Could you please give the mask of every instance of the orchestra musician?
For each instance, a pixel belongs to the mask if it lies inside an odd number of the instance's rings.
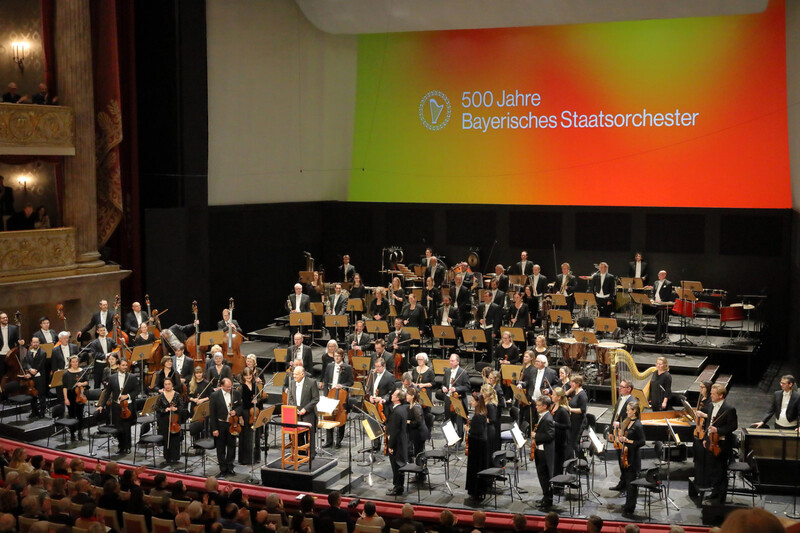
[[[232,389],[232,380],[228,377],[222,377],[220,384],[220,388],[210,395],[210,413],[209,420],[216,447],[220,471],[217,477],[223,477],[234,474],[234,462],[236,451],[236,436],[229,432],[229,417],[241,417],[243,413],[243,407],[240,392]]]
[[[389,495],[402,495],[404,490],[404,474],[399,470],[407,464],[409,443],[408,436],[408,424],[409,416],[408,405],[401,403],[406,398],[398,388],[391,393],[392,410],[387,417],[386,428],[390,461],[393,474],[393,487],[385,493]]]
[[[389,302],[384,298],[385,290],[381,287],[376,287],[374,291],[375,298],[370,303],[368,312],[368,316],[371,316],[373,320],[388,320],[389,314]]]
[[[148,329],[148,324],[145,322],[139,326],[134,338],[132,345],[134,347],[140,346],[148,344],[152,344],[156,340],[154,334],[150,333]]]
[[[506,292],[500,289],[499,286],[498,278],[496,277],[491,280],[490,285],[490,290],[492,298],[492,302],[499,306],[502,310],[506,307],[507,303],[507,296]]]
[[[444,371],[442,391],[444,395],[444,415],[445,419],[451,421],[456,429],[458,436],[463,439],[464,435],[464,419],[451,409],[451,398],[454,394],[458,394],[466,409],[467,404],[466,399],[470,392],[471,388],[468,372],[460,366],[460,356],[454,353],[449,356],[449,367]]]
[[[350,290],[349,293],[350,298],[355,299],[363,299],[366,294],[366,289],[362,282],[361,276],[359,273],[355,273],[353,277],[353,285]]]
[[[492,280],[497,281],[497,288],[507,294],[509,285],[509,280],[508,276],[505,272],[505,267],[501,264],[497,264],[495,267],[495,276]]]
[[[318,303],[323,301],[325,292],[325,284],[319,271],[312,271],[312,278],[310,282],[305,284],[303,288],[304,293],[309,296],[310,303]]]
[[[577,279],[571,272],[569,263],[565,262],[561,264],[561,273],[557,275],[554,284],[554,288],[557,294],[562,294],[566,296],[567,307],[571,312],[574,308],[575,300],[573,295],[577,285]]]
[[[70,332],[66,331],[61,331],[58,335],[58,342],[53,348],[51,352],[50,364],[52,374],[58,370],[68,368],[69,364],[69,359],[74,355],[79,355],[79,350],[76,344],[70,344]],[[89,356],[83,354],[83,364]]]
[[[165,464],[177,464],[180,460],[180,449],[183,438],[183,431],[171,433],[171,427],[176,417],[178,425],[182,427],[186,405],[182,396],[174,387],[173,379],[166,377],[163,382],[163,389],[159,394],[154,408],[157,415],[157,425],[159,434],[163,436]]]
[[[179,376],[174,368],[174,361],[172,357],[168,356],[164,356],[161,360],[162,369],[156,372],[151,389],[153,391],[162,392],[164,388],[164,384],[166,380],[172,380],[173,388],[180,394],[183,388],[183,383],[180,376]]]
[[[472,304],[472,297],[470,289],[464,285],[464,277],[462,274],[458,274],[455,279],[455,285],[450,288],[450,294],[453,307],[458,311],[460,324],[464,324],[469,323],[468,316],[471,312]]]
[[[672,379],[669,369],[668,360],[664,355],[657,358],[656,366],[657,371],[651,375],[649,392],[650,396],[649,400],[653,411],[663,411],[667,410],[672,393],[671,389]]]
[[[416,456],[425,451],[425,443],[430,437],[430,428],[427,426],[424,409],[419,400],[420,396],[419,391],[414,385],[406,389],[405,394],[405,399],[408,406],[409,415],[408,417],[409,449],[409,461],[413,461]],[[416,480],[419,481],[424,481],[424,474]]]
[[[88,380],[82,377],[85,371],[79,367],[79,358],[76,356],[71,356],[69,360],[69,364],[62,377],[62,391],[64,404],[67,410],[69,417],[78,421],[77,428],[70,426],[70,432],[71,442],[75,442],[75,434],[77,429],[78,440],[83,441],[82,429],[83,425],[85,404],[77,401],[77,387],[88,387]]]
[[[209,397],[213,391],[209,385],[209,381],[205,379],[203,369],[201,366],[194,367],[193,376],[188,385],[188,406],[190,415],[193,415],[196,407],[209,401]],[[189,431],[193,438],[197,438],[202,431],[204,425],[204,421],[194,421],[190,423]]]
[[[425,252],[425,257],[422,257],[420,261],[420,265],[422,266],[426,266],[426,268],[429,264],[430,259],[433,255],[433,251],[431,247],[426,247]]]
[[[734,443],[733,434],[738,427],[738,419],[735,407],[726,401],[727,391],[723,384],[712,384],[710,394],[710,400],[697,415],[705,419],[706,429],[705,452],[704,456],[707,479],[712,490],[708,495],[704,503],[717,503],[725,501],[728,478],[728,468]],[[712,439],[718,442],[719,448],[719,454],[714,454],[710,448]]]
[[[470,447],[467,462],[467,476],[465,489],[472,500],[478,502],[483,500],[488,488],[488,483],[477,474],[489,466],[489,453],[487,440],[488,432],[488,413],[484,396],[476,394],[471,400],[473,411],[469,426],[469,443]],[[445,411],[446,415],[448,411],[446,407]],[[459,436],[463,437],[463,431]]]
[[[627,406],[632,402],[636,402],[635,398],[631,395],[632,387],[629,381],[622,379],[618,386],[618,396],[617,401],[613,408],[612,423],[607,437],[610,442],[614,441],[614,434],[613,430],[619,431],[623,423],[628,416]],[[619,481],[611,490],[620,492],[626,489],[626,482],[622,471]],[[620,451],[618,450],[618,460],[620,459],[619,455]]]
[[[38,393],[38,396],[32,396],[30,401],[31,411],[30,419],[42,418],[46,414],[47,400],[49,389],[45,367],[47,360],[46,354],[44,350],[40,348],[40,342],[38,337],[32,337],[27,351],[21,359],[21,368],[25,378],[33,380],[34,386]]]
[[[250,410],[254,407],[259,408],[259,396],[260,390],[256,381],[256,377],[252,366],[246,366],[242,371],[239,377],[240,389],[242,404],[242,430],[239,436],[238,454],[239,458],[239,463],[243,465],[248,465],[260,462],[260,444],[263,432],[262,433],[263,426],[257,430],[254,439],[253,430],[253,426],[256,420],[250,417]]]
[[[499,401],[494,388],[491,384],[486,383],[481,386],[480,393],[483,397],[487,410],[487,444],[489,456],[490,458],[494,452],[501,450],[501,429]]]
[[[101,382],[103,388],[107,387],[108,383],[110,377],[118,372],[119,366],[119,360],[118,353],[109,353],[106,360],[107,366],[103,370]]]
[[[377,357],[374,361],[370,377],[367,381],[368,386],[366,388],[367,397],[366,400],[376,405],[384,405],[388,407],[391,393],[395,387],[395,381],[393,376],[386,371],[386,363],[383,357]],[[380,451],[381,439],[374,439],[373,444],[373,450],[376,452]],[[378,343],[376,340],[376,348]]]
[[[555,458],[553,475],[561,475],[563,472],[563,466],[566,458],[570,456],[571,451],[569,438],[571,425],[570,418],[570,412],[565,390],[561,387],[555,387],[551,393],[551,399],[553,403],[551,410],[554,422],[555,434]]]
[[[394,357],[397,353],[402,355],[402,361],[400,371],[405,371],[411,366],[406,356],[410,349],[409,342],[412,336],[403,330],[403,318],[397,316],[394,321],[395,329],[386,336],[386,349],[394,364]],[[393,367],[393,371],[398,369]]]
[[[654,284],[651,299],[656,304],[660,304],[672,301],[673,285],[667,278],[667,273],[664,269],[658,272],[658,278]],[[656,338],[657,342],[664,338],[666,334],[668,319],[669,321],[669,307],[665,305],[657,305],[656,316],[657,325]]]
[[[214,352],[212,349],[213,355],[213,364],[209,366],[205,373],[205,379],[212,384],[211,387],[215,390],[222,386],[221,384],[224,379],[232,379],[232,368],[224,363],[223,355],[221,350]]]
[[[569,378],[570,388],[567,392],[567,397],[572,397],[569,401],[570,419],[571,428],[570,431],[570,446],[573,454],[577,457],[580,453],[580,438],[584,430],[586,422],[586,415],[588,404],[588,396],[586,392],[582,387],[583,379],[582,375],[571,375]]]
[[[643,427],[639,417],[639,404],[635,401],[627,403],[627,418],[622,422],[620,441],[625,446],[620,454],[620,463],[621,475],[626,493],[626,499],[623,509],[623,514],[630,515],[634,513],[639,490],[636,485],[632,483],[638,476],[641,466],[641,449],[645,443],[645,436]],[[627,467],[623,467],[621,459],[627,449]]]
[[[195,320],[194,322],[186,325],[173,324],[173,325],[166,329],[162,330],[160,334],[162,342],[166,344],[169,355],[174,355],[176,347],[186,344],[188,336],[195,334],[199,325],[199,320]]]
[[[544,295],[547,291],[548,283],[548,278],[542,274],[540,265],[534,263],[532,270],[532,274],[530,277],[530,284],[533,290],[533,294],[537,299]]]
[[[422,305],[418,304],[415,295],[411,291],[407,297],[407,302],[404,306],[399,316],[402,318],[402,324],[409,327],[420,328],[424,328],[426,324],[426,314]]]
[[[490,352],[493,348],[494,343],[493,340],[499,335],[502,319],[502,309],[498,304],[494,303],[491,291],[487,290],[483,292],[483,303],[478,307],[476,319],[478,320],[480,327],[484,330],[489,346]]]
[[[131,428],[136,423],[137,413],[134,403],[134,396],[139,389],[139,382],[137,377],[129,373],[129,362],[123,359],[119,363],[118,373],[111,375],[97,408],[97,413],[102,413],[106,403],[101,399],[111,402],[111,423],[121,431],[118,433],[120,454],[130,453],[131,445]],[[127,418],[122,418],[120,402],[128,400],[131,416]]]
[[[758,428],[764,426],[774,416],[776,429],[795,430],[798,426],[798,416],[800,413],[800,392],[794,389],[795,379],[793,375],[788,374],[781,376],[780,383],[781,390],[774,393],[773,400],[768,411],[762,420],[752,426]]]
[[[429,358],[427,354],[423,352],[419,352],[416,356],[417,365],[412,368],[412,381],[418,389],[429,389],[434,386],[435,376],[434,370],[429,365]]]
[[[135,336],[142,324],[148,324],[152,321],[147,312],[142,310],[140,302],[133,302],[131,306],[131,312],[125,316],[124,325],[124,331],[131,337]]]
[[[242,334],[243,330],[236,319],[230,320],[230,312],[229,308],[222,308],[222,319],[218,321],[217,325],[217,329],[223,331],[227,333],[230,325],[232,325],[236,333]]]
[[[101,380],[106,363],[106,356],[116,348],[116,343],[111,339],[107,337],[107,330],[105,326],[101,324],[97,326],[97,338],[92,341],[88,346],[88,350],[92,355],[94,359],[94,388],[98,390],[101,386]]]
[[[32,336],[39,339],[40,344],[47,344],[54,343],[58,342],[58,338],[56,332],[50,328],[50,319],[46,316],[42,316],[39,321],[40,329],[35,332]]]
[[[319,390],[315,381],[308,375],[303,367],[295,366],[293,373],[294,383],[290,384],[287,399],[287,405],[297,407],[297,412],[298,420],[302,422],[306,422],[311,424],[312,439],[317,423],[317,404],[319,400]],[[301,446],[306,445],[308,433],[299,434],[298,443]],[[309,458],[314,459],[314,454],[312,451]]]
[[[535,404],[538,420],[530,435],[535,443],[534,459],[540,486],[543,492],[543,497],[538,503],[541,508],[550,508],[553,503],[553,493],[550,481],[555,474],[556,452],[556,435],[554,419],[551,413],[552,401],[549,396],[542,396],[537,399]]]
[[[446,273],[446,269],[440,264],[435,256],[431,256],[429,263],[426,267],[425,273],[424,275],[426,279],[431,278],[434,286],[440,289],[444,281]]]
[[[322,370],[321,375],[324,376],[327,368],[330,364],[334,362],[334,354],[339,348],[338,344],[336,340],[330,339],[326,345],[326,352],[322,356],[321,360],[322,366]]]
[[[310,312],[310,300],[309,296],[303,293],[303,285],[297,282],[294,286],[294,292],[287,297],[287,304],[286,308],[287,312],[292,313]],[[293,334],[300,331],[300,328],[296,326],[291,326],[289,331]]]
[[[368,350],[371,343],[371,337],[368,333],[364,332],[364,320],[359,320],[355,323],[354,332],[347,339],[347,343],[351,349],[355,351],[355,356],[359,357],[363,357],[365,352]]]
[[[519,292],[515,292],[513,295],[513,304],[508,308],[506,321],[513,327],[521,328],[526,331],[529,326],[530,320],[530,312],[528,306],[523,301],[523,293]],[[525,339],[520,339],[521,343]]]
[[[643,257],[641,253],[637,251],[635,254],[634,261],[630,262],[629,263],[628,277],[637,278],[642,278],[643,283],[646,283],[648,276],[648,262],[643,261]]]
[[[545,336],[540,334],[535,338],[533,350],[536,356],[541,355],[547,356],[549,349],[547,345],[547,340]]]
[[[608,272],[608,264],[605,262],[601,262],[598,267],[598,271],[592,277],[590,281],[590,290],[595,296],[600,316],[609,317],[613,310],[616,287],[616,277]]]
[[[533,295],[533,287],[530,285],[524,285],[522,292],[522,302],[529,308],[530,323],[532,328],[535,325],[539,306],[539,298]]]
[[[175,355],[172,359],[172,367],[176,375],[176,380],[174,383],[174,388],[180,392],[185,389],[185,386],[192,377],[194,369],[194,360],[186,356],[184,346],[181,345],[175,348]]]
[[[346,313],[348,299],[342,290],[342,284],[337,282],[334,286],[334,294],[329,299],[329,304],[325,314],[334,315],[345,315]],[[334,328],[334,334],[337,340],[342,341],[344,340],[347,328],[345,327]]]
[[[350,264],[350,257],[347,253],[342,256],[342,265],[338,265],[339,275],[340,279],[344,282],[351,283],[354,281],[354,277],[356,272],[354,265]]]
[[[452,326],[457,329],[463,325],[460,315],[456,309],[451,305],[452,299],[451,295],[448,293],[444,293],[442,306],[437,310],[436,314],[435,325]]]
[[[528,261],[528,256],[527,251],[522,251],[520,257],[520,261],[511,267],[509,274],[514,275],[521,275],[530,276],[533,272],[533,262]]]
[[[343,362],[344,360],[344,351],[341,349],[337,349],[334,354],[334,359],[333,364],[329,364],[323,374],[323,380],[319,384],[319,388],[323,389],[323,393],[327,396],[331,389],[339,389],[352,387],[354,383],[354,374],[352,366]],[[335,448],[340,449],[345,430],[345,426],[343,425],[337,428],[337,433],[335,441]],[[326,448],[334,444],[333,428],[326,431],[326,441],[323,447]],[[347,405],[340,406],[346,409]]]
[[[698,429],[703,432],[707,421],[701,414],[705,409],[710,400],[710,393],[713,383],[709,380],[703,380],[699,387],[699,396],[697,405],[695,411],[696,416],[695,420],[696,424],[696,429],[693,434],[693,448],[694,476],[695,486],[701,488],[710,487],[710,483],[706,467],[705,433],[698,433]]]
[[[310,347],[303,344],[303,336],[299,331],[293,335],[294,345],[289,350],[289,357],[291,360],[298,359],[302,359],[304,368],[306,368],[310,373],[312,366],[312,351]]]
[[[395,311],[395,314],[399,314],[399,312],[402,308],[405,301],[405,291],[402,287],[400,278],[395,276],[392,280],[391,285],[389,288],[389,305],[393,307]]]
[[[421,303],[425,308],[427,315],[428,322],[432,324],[435,320],[435,316],[441,301],[441,293],[439,289],[435,287],[432,277],[426,277],[426,287],[422,289],[421,299]]]
[[[104,299],[99,301],[99,311],[93,314],[89,322],[82,330],[78,332],[76,338],[79,340],[93,328],[100,325],[105,325],[107,332],[113,329],[114,322],[113,321],[114,313],[108,311],[108,301]]]
[[[394,373],[394,358],[390,353],[386,351],[386,341],[380,338],[375,340],[374,345],[374,352],[371,356],[370,369],[374,369],[378,359],[384,359],[384,365],[391,375]]]
[[[518,364],[520,361],[519,349],[513,341],[510,332],[507,330],[502,333],[501,342],[495,347],[493,357],[495,364],[498,369],[505,364]]]
[[[543,355],[536,355],[532,366],[528,366],[523,370],[521,379],[516,386],[521,389],[526,389],[526,397],[529,402],[533,403],[541,397],[549,395],[553,388],[560,386],[562,385],[555,370],[549,368],[547,357]],[[529,350],[524,354],[529,358],[534,356],[533,351]],[[536,420],[529,421],[530,424],[535,424]]]

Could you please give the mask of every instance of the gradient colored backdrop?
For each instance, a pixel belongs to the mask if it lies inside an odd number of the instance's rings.
[[[777,208],[791,208],[786,103],[784,2],[771,2],[766,12],[755,15],[504,29],[366,35],[359,38],[356,121],[349,200],[440,203]],[[564,128],[562,113],[641,113],[645,108],[648,113],[697,113],[694,126],[658,127]],[[475,117],[544,115],[556,117],[556,128],[475,130],[461,128],[465,111]],[[450,99],[450,121],[436,132],[426,128],[419,115],[421,100],[431,91],[440,91]],[[539,93],[541,105],[509,108],[496,106],[503,92]],[[464,92],[492,92],[493,106],[467,109],[462,102]],[[430,105],[425,101],[422,114],[430,124]],[[443,109],[437,124],[441,124],[448,109]]]

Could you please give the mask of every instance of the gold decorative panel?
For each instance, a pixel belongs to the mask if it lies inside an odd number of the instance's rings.
[[[70,271],[76,269],[76,259],[75,228],[55,228],[57,229],[0,232],[0,282],[13,278],[28,278],[48,276],[65,271]]]
[[[73,109],[69,107],[20,104],[0,104],[0,155],[7,154],[30,155],[75,155],[75,129]]]

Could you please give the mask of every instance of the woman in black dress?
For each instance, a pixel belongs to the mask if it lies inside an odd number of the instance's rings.
[[[400,277],[394,277],[389,288],[390,291],[388,301],[389,299],[389,305],[394,307],[396,315],[399,316],[405,302],[405,291],[402,287]]]
[[[529,324],[529,307],[524,303],[522,293],[516,292],[513,297],[514,303],[509,307],[507,316],[509,324],[513,327],[517,327],[527,331]],[[520,343],[525,339],[519,339]]]
[[[433,278],[429,277],[426,280],[426,287],[422,289],[421,303],[426,309],[428,319],[428,323],[432,323],[435,317],[436,312],[441,302],[441,293],[434,285]]]
[[[488,454],[490,458],[494,452],[499,450],[501,446],[501,430],[500,415],[497,398],[494,388],[490,384],[486,384],[481,387],[481,395],[483,396],[487,411],[487,438]]]
[[[435,372],[429,365],[429,359],[426,353],[421,352],[416,355],[417,365],[411,369],[413,386],[418,389],[418,394],[422,389],[428,394],[430,400],[430,392],[435,383]],[[424,414],[427,418],[432,408],[423,406],[423,410]]]
[[[182,383],[180,377],[173,368],[173,360],[171,356],[164,356],[161,360],[162,369],[155,374],[152,390],[160,392],[164,389],[164,383],[167,379],[172,380],[174,389],[180,394],[182,389]]]
[[[326,352],[322,356],[321,363],[322,361],[322,371],[321,375],[325,377],[325,372],[328,365],[334,362],[334,355],[339,347],[337,341],[331,338],[326,345]]]
[[[711,381],[706,380],[702,382],[699,388],[699,398],[695,412],[697,415],[695,420],[697,424],[693,437],[693,448],[694,472],[695,486],[703,488],[710,487],[711,483],[706,472],[706,450],[704,446],[704,440],[698,437],[704,435],[708,425],[708,421],[704,412],[704,408],[710,400]],[[702,425],[701,432],[697,429]]]
[[[74,442],[76,428],[79,442],[83,440],[82,432],[85,404],[77,401],[77,394],[76,387],[87,387],[89,382],[85,378],[85,371],[79,367],[79,360],[78,356],[74,355],[69,358],[69,366],[63,374],[62,380],[63,388],[63,398],[69,417],[78,420],[77,428],[70,427],[70,434],[71,442]]]
[[[566,458],[570,456],[570,429],[571,427],[569,405],[565,390],[561,387],[555,387],[551,393],[551,397],[553,403],[551,412],[554,420],[555,436],[555,452],[554,475],[559,475],[563,473],[563,465]]]
[[[472,399],[473,415],[469,424],[468,440],[469,452],[467,464],[466,491],[474,501],[482,501],[487,491],[487,484],[477,476],[478,472],[487,468],[489,464],[489,452],[487,439],[488,425],[486,402],[481,394]]]
[[[163,380],[163,389],[156,400],[155,409],[157,416],[158,428],[159,434],[163,436],[164,440],[164,454],[167,464],[175,464],[179,462],[180,458],[180,448],[183,438],[182,431],[172,432],[171,427],[176,421],[179,427],[182,424],[185,410],[185,403],[183,397],[175,390],[173,380],[168,377]]]
[[[375,287],[375,298],[370,303],[368,314],[369,320],[383,320],[388,321],[389,317],[389,302],[384,297],[384,289],[381,287]]]
[[[350,290],[348,300],[356,299],[360,299],[362,302],[362,309],[364,305],[364,300],[366,293],[366,289],[362,282],[360,274],[356,273],[354,276],[354,280],[353,285]],[[354,313],[355,317],[354,321],[361,320],[363,312],[361,311],[355,311]]]
[[[656,366],[656,372],[651,376],[649,389],[650,393],[650,403],[653,411],[663,411],[668,408],[671,395],[671,390],[672,378],[669,372],[669,365],[666,357],[662,356],[657,359]]]
[[[580,452],[579,444],[582,433],[585,427],[588,402],[588,396],[586,392],[582,387],[583,379],[581,375],[572,375],[570,378],[570,391],[567,392],[567,396],[572,398],[569,400],[570,422],[571,426],[570,431],[570,442],[571,456],[578,456]]]
[[[187,385],[188,393],[188,404],[189,415],[192,416],[196,408],[200,405],[209,401],[210,394],[213,390],[208,381],[204,378],[202,366],[195,366],[192,378]],[[195,439],[199,438],[204,426],[204,421],[195,421],[190,423],[189,430],[191,436]]]
[[[502,341],[495,347],[494,354],[494,359],[497,369],[500,369],[502,364],[519,364],[520,360],[520,356],[519,349],[512,340],[511,335],[509,331],[504,331],[502,335]]]
[[[241,374],[241,385],[240,389],[242,400],[242,404],[244,411],[242,418],[243,418],[242,430],[239,437],[239,449],[238,451],[239,463],[243,465],[249,465],[260,461],[260,430],[255,436],[255,446],[252,426],[255,421],[250,419],[250,408],[258,405],[258,398],[260,391],[254,380],[255,377],[251,368],[245,367]]]
[[[623,422],[621,426],[623,436],[619,440],[625,445],[620,456],[621,477],[625,484],[626,496],[626,501],[623,507],[623,514],[632,514],[635,509],[638,493],[637,486],[631,483],[638,477],[641,466],[641,458],[640,449],[645,445],[645,437],[643,427],[639,417],[639,405],[637,401],[632,401],[627,404],[627,417]],[[627,466],[623,466],[623,457],[627,450]]]
[[[135,347],[153,343],[156,340],[154,334],[150,333],[148,329],[148,322],[143,322],[140,326],[134,339],[133,346]]]
[[[107,365],[103,370],[103,374],[101,380],[101,382],[104,389],[107,385],[110,376],[116,374],[118,371],[119,359],[117,354],[113,353],[109,353],[107,357]]]
[[[413,293],[409,293],[407,298],[408,302],[402,309],[400,315],[403,319],[404,326],[419,328],[423,328],[426,324],[425,311],[420,303],[418,303]]]
[[[224,364],[224,358],[221,350],[214,353],[213,365],[209,365],[205,373],[205,379],[211,383],[212,392],[221,386],[221,380],[226,377],[232,379],[232,372],[230,367]]]
[[[406,389],[406,400],[409,406],[408,430],[410,447],[409,450],[409,462],[413,463],[416,456],[425,450],[425,443],[430,437],[430,430],[427,426],[422,406],[419,402],[419,391],[413,386]]]

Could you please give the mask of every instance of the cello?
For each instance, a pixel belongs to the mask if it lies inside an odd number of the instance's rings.
[[[10,349],[5,356],[6,372],[0,381],[0,388],[4,391],[8,381],[17,381],[22,390],[22,393],[34,397],[38,397],[38,391],[32,378],[25,378],[26,374],[24,370],[21,362],[27,353],[27,349],[22,345],[18,344]],[[21,327],[22,314],[18,309],[15,314],[14,321],[18,329],[19,338],[22,338],[22,325]]]
[[[233,375],[239,375],[245,367],[245,360],[241,353],[240,347],[243,341],[243,336],[239,334],[233,324],[234,299],[231,297],[229,300],[229,321],[227,331],[223,340],[227,347],[226,353],[224,355],[224,359],[230,363]]]
[[[195,326],[195,334],[187,338],[185,346],[185,353],[189,355],[193,360],[195,364],[204,364],[204,355],[207,348],[199,346],[199,339],[200,337],[199,326]],[[192,301],[192,311],[194,319],[197,323],[198,319],[198,304],[196,300]]]
[[[114,335],[113,339],[117,345],[121,344],[119,340],[120,338],[124,339],[125,345],[129,344],[130,340],[128,334],[119,327],[119,324],[121,320],[121,316],[119,310],[121,303],[120,295],[116,295],[114,305]]]
[[[151,306],[149,296],[149,294],[145,294],[145,300],[147,309],[148,317],[148,323],[154,324],[158,319],[158,310],[155,311],[155,316],[151,310]],[[154,330],[154,335],[157,340],[160,336],[160,320]]]

